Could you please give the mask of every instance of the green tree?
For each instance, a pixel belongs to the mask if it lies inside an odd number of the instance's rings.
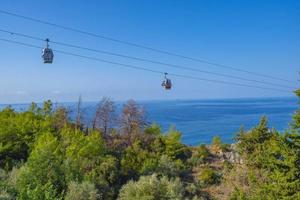
[[[45,133],[39,137],[30,156],[26,165],[22,167],[19,175],[17,181],[17,188],[19,192],[18,199],[60,199],[63,195],[63,191],[65,187],[65,180],[62,166],[61,164],[63,160],[62,153],[60,148],[59,141],[53,135],[49,133]]]
[[[267,121],[264,116],[258,126],[247,132],[242,132],[237,136],[238,150],[245,160],[249,168],[250,166],[249,175],[249,184],[251,188],[251,192],[246,196],[250,199],[300,199],[300,194],[299,190],[300,186],[300,158],[299,153],[300,148],[297,145],[293,137],[294,133],[290,134],[288,133],[284,135],[280,134],[275,130],[272,130],[267,127]],[[244,193],[240,190],[241,194]]]
[[[71,123],[68,120],[68,110],[66,108],[62,107],[58,107],[54,112],[52,115],[52,127],[53,127],[55,132],[59,132],[66,126]]]
[[[76,129],[65,127],[61,133],[62,147],[64,152],[65,158],[64,163],[66,171],[66,176],[68,181],[81,181],[87,176],[91,175],[95,167],[101,163],[101,159],[105,152],[104,144],[102,138],[98,132],[93,132],[88,135],[86,135],[78,129]]]
[[[165,148],[165,154],[172,159],[176,159],[187,160],[190,156],[191,158],[191,152],[189,148],[183,144],[181,142],[181,133],[174,128],[171,128],[167,134],[164,138]]]
[[[293,116],[293,122],[291,124],[292,129],[297,130],[299,134],[300,126],[300,110],[299,108]],[[300,99],[300,89],[299,89],[295,91],[295,93]]]
[[[51,115],[53,111],[53,103],[49,100],[48,100],[44,102],[43,105],[42,112],[44,116],[51,116]]]
[[[133,144],[125,149],[124,154],[121,160],[121,166],[123,174],[130,177],[137,177],[137,175],[142,174],[145,170],[145,164],[147,167],[152,160],[150,159],[154,156],[151,153],[144,149],[141,143],[141,141],[137,140],[133,143]]]
[[[93,131],[86,135],[82,132],[80,130],[66,127],[62,130],[61,135],[62,145],[65,157],[64,162],[64,166],[67,183],[74,181],[80,183],[84,181],[87,181],[94,185],[104,199],[110,199],[115,195],[117,186],[119,185],[119,172],[118,163],[117,159],[113,156],[106,154],[106,150],[105,145],[100,133],[96,131]]]
[[[144,133],[148,135],[151,135],[159,137],[161,134],[161,130],[160,126],[156,124],[152,124],[152,125],[145,128]]]
[[[263,164],[265,149],[266,144],[273,138],[271,137],[279,137],[277,132],[278,131],[269,129],[267,125],[268,122],[266,116],[262,117],[258,125],[248,132],[244,132],[243,129],[236,137],[237,145],[237,149],[242,156],[247,160],[245,161],[249,161],[248,164],[255,165],[258,167],[262,164]]]
[[[19,113],[8,107],[0,111],[0,167],[4,167],[7,169],[11,169],[13,166],[22,161],[26,161],[34,143],[37,137],[43,133],[52,131],[51,124],[51,120],[42,115],[38,113],[37,109],[33,103],[33,108],[28,111]]]

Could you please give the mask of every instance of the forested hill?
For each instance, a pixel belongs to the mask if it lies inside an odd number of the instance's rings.
[[[128,101],[123,107],[121,116],[114,116],[114,104],[110,99],[104,98],[98,105],[95,116],[89,124],[83,124],[79,101],[75,120],[69,120],[69,114],[67,108],[59,107],[54,109],[50,101],[45,102],[42,108],[33,103],[28,110],[23,112],[17,112],[8,107],[0,111],[0,199],[48,200],[56,199],[79,200],[115,199],[124,200],[158,200],[237,199],[300,199],[300,110],[296,111],[290,125],[290,129],[283,133],[268,128],[267,117],[262,117],[258,125],[249,130],[240,130],[236,137],[236,143],[231,145],[222,143],[219,137],[214,138],[211,145],[188,146],[181,143],[181,133],[172,127],[167,134],[163,134],[159,126],[148,124],[143,111],[134,101]],[[300,98],[300,89],[296,93]]]

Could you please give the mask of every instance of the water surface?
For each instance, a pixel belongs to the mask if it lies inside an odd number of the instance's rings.
[[[213,100],[184,100],[162,101],[143,101],[139,102],[146,110],[148,121],[159,124],[162,128],[163,131],[167,131],[169,127],[173,125],[182,132],[182,139],[185,144],[196,145],[202,143],[210,143],[213,136],[218,134],[224,142],[233,142],[234,135],[238,132],[241,126],[243,126],[248,129],[254,126],[258,123],[261,116],[265,115],[268,117],[270,126],[282,131],[288,128],[288,124],[291,120],[291,116],[297,108],[297,98],[270,98],[258,99],[253,98],[249,99],[235,99]],[[96,104],[96,102],[87,102],[82,104],[86,121],[90,121],[94,115]],[[11,106],[17,110],[24,110],[28,108],[28,104],[16,104]],[[63,103],[63,105],[74,111],[76,103]],[[124,102],[117,102],[119,111],[123,103]],[[0,105],[0,109],[6,106],[8,105]],[[75,115],[71,112],[71,117]]]

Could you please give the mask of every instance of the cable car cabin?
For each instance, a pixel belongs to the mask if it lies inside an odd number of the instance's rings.
[[[54,55],[52,49],[49,48],[45,48],[44,47],[42,56],[44,63],[49,63],[50,65],[53,61],[53,59]]]
[[[50,65],[53,61],[53,59],[54,55],[52,49],[49,48],[49,44],[50,40],[47,38],[46,40],[45,38],[46,44],[46,48],[44,48],[42,53],[42,57],[44,61],[44,63],[49,63]]]
[[[166,90],[170,90],[172,86],[171,80],[167,78],[163,81],[162,85]]]

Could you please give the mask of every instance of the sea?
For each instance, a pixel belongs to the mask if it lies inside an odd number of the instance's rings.
[[[220,99],[198,100],[190,100],[136,101],[140,106],[144,108],[148,122],[160,125],[163,132],[167,133],[170,128],[175,128],[182,133],[182,142],[189,145],[209,144],[214,136],[219,135],[224,143],[230,143],[234,142],[234,138],[242,126],[246,131],[256,126],[262,116],[268,117],[269,127],[283,132],[289,128],[289,123],[291,122],[293,114],[299,107],[297,98],[287,97],[281,97],[279,98],[255,98],[233,99]],[[82,102],[83,117],[86,122],[90,122],[94,115],[97,102]],[[74,118],[75,114],[76,102],[70,102],[66,103],[58,103],[70,109],[70,119]],[[18,111],[23,111],[28,109],[29,104],[12,104],[11,107]],[[116,102],[117,108],[117,112],[120,113],[122,106],[125,102]],[[0,104],[0,110],[9,105],[6,104]]]

